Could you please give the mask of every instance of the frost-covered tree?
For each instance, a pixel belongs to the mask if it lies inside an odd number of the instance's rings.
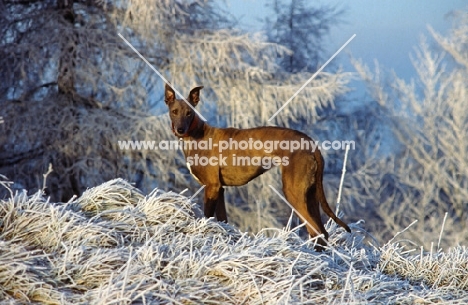
[[[324,51],[326,50],[326,36],[329,32],[334,24],[340,22],[340,16],[343,12],[332,6],[328,5],[315,6],[304,0],[275,0],[266,4],[270,12],[264,21],[265,25],[264,28],[267,33],[269,41],[285,46],[293,52],[279,58],[279,64],[285,71],[294,73],[302,71],[315,72],[323,62]]]
[[[371,224],[377,235],[389,237],[415,220],[419,221],[408,232],[412,241],[430,247],[431,242],[437,243],[446,212],[447,214],[442,243],[452,245],[468,241],[467,229],[468,191],[468,111],[468,14],[464,12],[458,14],[455,25],[448,36],[444,37],[430,29],[437,46],[432,48],[426,40],[422,40],[412,59],[417,74],[417,78],[407,82],[394,75],[390,78],[385,78],[377,67],[376,72],[372,72],[360,62],[355,63],[357,70],[369,86],[369,90],[380,110],[380,120],[392,127],[392,133],[398,141],[389,158],[369,158],[355,175],[350,175],[350,188],[355,188],[359,185],[367,187],[358,198],[372,202],[367,208],[377,215],[380,223]],[[350,189],[350,193],[358,193]]]
[[[153,3],[141,2],[83,1],[2,1],[0,17],[1,72],[0,97],[0,111],[5,119],[1,134],[0,165],[1,171],[15,181],[18,187],[34,190],[43,186],[43,176],[51,163],[53,170],[47,178],[47,192],[57,200],[67,200],[73,195],[78,195],[88,187],[117,176],[122,176],[137,183],[141,187],[155,186],[155,180],[167,181],[170,186],[176,184],[180,176],[160,169],[165,156],[169,158],[168,166],[175,165],[173,158],[154,151],[126,151],[119,148],[118,140],[155,140],[154,135],[170,138],[170,129],[160,127],[167,126],[167,117],[148,116],[148,110],[154,109],[160,99],[155,97],[163,85],[155,81],[154,74],[117,35],[122,30],[138,48],[144,48],[150,61],[166,73],[179,55],[171,51],[174,43],[182,35],[191,35],[194,31],[208,29],[215,31],[231,22],[211,1],[157,1]],[[151,36],[146,35],[144,22],[154,30]]]

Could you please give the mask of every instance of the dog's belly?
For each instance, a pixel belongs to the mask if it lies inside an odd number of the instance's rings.
[[[247,184],[247,183],[265,172],[269,170],[262,167],[252,166],[247,166],[245,167],[226,167],[220,169],[220,181],[223,185],[228,186],[239,186]]]

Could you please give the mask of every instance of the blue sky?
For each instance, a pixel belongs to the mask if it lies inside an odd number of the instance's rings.
[[[333,61],[344,67],[345,71],[354,71],[349,62],[349,55],[362,59],[369,65],[373,65],[374,60],[378,61],[382,68],[395,71],[398,76],[408,80],[415,74],[410,58],[410,54],[418,44],[422,35],[429,36],[427,29],[428,24],[438,32],[444,34],[450,29],[452,22],[446,15],[453,10],[468,9],[468,0],[383,0],[379,1],[371,0],[359,0],[347,1],[333,0],[331,1],[317,1],[313,3],[322,3],[335,5],[345,10],[344,23],[339,24],[332,30],[327,48],[330,56],[355,33],[357,35],[347,47],[344,52]],[[262,30],[259,19],[264,18],[267,12],[265,8],[266,0],[227,0],[228,10],[237,17],[241,17],[241,27],[253,31]]]

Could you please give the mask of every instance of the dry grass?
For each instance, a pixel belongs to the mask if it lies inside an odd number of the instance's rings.
[[[302,240],[294,230],[267,229],[254,236],[241,232],[230,225],[196,217],[200,212],[196,205],[180,194],[156,191],[146,196],[123,180],[116,179],[89,190],[80,197],[66,203],[51,203],[39,193],[29,196],[24,192],[0,201],[0,298],[7,303],[41,302],[49,304],[83,303],[102,304],[120,303],[155,304],[355,304],[383,303],[387,304],[442,303],[459,304],[468,302],[468,250],[462,246],[443,252],[410,254],[397,242],[388,244],[381,248],[369,244],[359,223],[351,225],[354,233],[348,234],[332,223],[326,224],[330,234],[330,249],[322,253],[314,252],[314,240]],[[0,187],[9,187],[3,180]]]

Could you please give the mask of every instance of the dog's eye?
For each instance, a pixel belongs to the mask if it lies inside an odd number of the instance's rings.
[[[186,113],[187,118],[188,117],[191,116],[192,112],[190,112],[190,111]]]
[[[172,113],[175,115],[177,115],[178,111],[177,109],[173,110],[172,109]]]

